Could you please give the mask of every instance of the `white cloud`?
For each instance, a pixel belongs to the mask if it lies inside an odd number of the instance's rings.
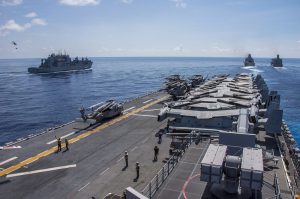
[[[296,42],[300,44],[300,40],[299,40]]]
[[[176,7],[185,8],[186,8],[187,4],[186,5],[185,0],[170,0],[170,1],[174,2]]]
[[[31,12],[27,14],[26,13],[25,17],[30,18],[38,17],[36,16],[38,15],[34,12]]]
[[[134,1],[132,0],[121,0],[121,2],[126,4],[130,4]]]
[[[24,1],[22,0],[1,0],[1,4],[0,5],[5,6],[14,6],[19,5]]]
[[[43,26],[47,25],[47,22],[43,19],[39,18],[35,18],[31,20],[31,24],[34,25],[38,25]]]
[[[174,49],[173,47],[173,51],[178,52],[183,52],[183,50],[184,50],[182,45],[180,45],[176,46]]]
[[[14,31],[21,32],[26,30],[27,29],[31,27],[31,24],[29,23],[25,23],[27,24],[21,25],[16,23],[15,20],[11,19],[12,20],[8,20],[5,24],[0,27],[1,33],[2,31],[4,32],[9,31],[7,32]]]
[[[58,1],[62,4],[73,6],[83,6],[92,5],[96,5],[100,3],[100,0],[60,0]]]
[[[23,25],[16,23],[15,20],[12,19],[7,21],[4,25],[0,26],[0,36],[5,36],[9,34],[9,33],[14,31],[17,32],[22,32],[32,27],[33,26],[43,26],[47,25],[47,22],[43,19],[37,18],[33,18],[30,23],[26,23]]]

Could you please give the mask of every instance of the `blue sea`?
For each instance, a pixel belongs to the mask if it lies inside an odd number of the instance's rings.
[[[211,76],[215,74],[235,74],[244,72],[262,75],[268,84],[270,90],[278,90],[281,95],[281,106],[284,111],[284,118],[288,124],[298,144],[300,143],[300,102],[300,59],[283,59],[284,67],[279,69],[271,67],[269,58],[260,58],[255,59],[257,67],[243,67],[243,58],[201,58],[165,57],[145,58],[139,57],[127,58],[112,58],[91,58],[93,62],[93,71],[73,72],[54,74],[39,75],[27,74],[27,67],[38,66],[40,63],[40,59],[4,59],[0,60],[0,145],[54,126],[68,122],[80,117],[79,110],[81,106],[88,107],[94,104],[110,99],[115,99],[121,101],[125,101],[158,89],[163,87],[164,78],[172,74],[178,74],[186,76],[197,74],[205,76]]]

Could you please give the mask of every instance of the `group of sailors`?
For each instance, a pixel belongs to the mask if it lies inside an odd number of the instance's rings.
[[[140,166],[139,162],[136,162],[135,166],[136,172],[136,178],[133,180],[137,181],[139,179],[140,171]],[[153,162],[157,161],[159,152],[159,149],[156,145],[154,148],[154,157]],[[127,169],[126,168],[128,168],[129,164],[128,163],[128,153],[126,150],[124,156],[125,163],[125,167],[124,166],[123,171]]]
[[[55,135],[55,137],[57,140],[57,152],[60,152],[62,149],[62,141],[60,137],[58,139]],[[135,180],[136,182],[139,178],[140,171],[140,167],[139,162],[136,162],[136,176]],[[154,148],[154,157],[153,162],[157,161],[159,152],[159,149],[156,145]],[[122,169],[125,170],[128,166],[128,153],[126,150],[124,155],[125,163],[125,167]],[[68,139],[65,138],[64,142],[65,144],[65,151],[68,151],[69,149],[69,143]],[[159,143],[161,143],[162,136],[163,135],[159,134]]]
[[[62,142],[60,137],[55,139],[57,139],[57,152],[60,152],[62,148]],[[65,144],[65,151],[68,151],[69,149],[69,143],[68,139],[65,138],[64,142]]]

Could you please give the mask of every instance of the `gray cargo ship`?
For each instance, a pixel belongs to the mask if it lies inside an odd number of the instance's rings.
[[[70,123],[8,143],[0,149],[0,198],[29,199],[52,198],[70,198],[74,199],[91,198],[97,199],[108,198],[120,199],[124,193],[127,199],[139,199],[156,198],[160,199],[239,198],[277,198],[295,198],[299,190],[300,149],[295,147],[295,141],[287,126],[282,119],[283,112],[280,106],[280,95],[275,91],[270,91],[261,75],[256,77],[246,74],[239,74],[235,76],[221,75],[205,78],[204,82],[199,75],[198,81],[176,77],[168,78],[165,89],[136,98],[121,105],[111,101],[100,103],[90,107],[97,114],[86,115],[81,109],[81,117]],[[107,110],[116,117],[109,120],[98,120],[93,115],[104,114]],[[63,151],[59,151],[55,137],[68,140],[68,151],[62,142]],[[157,159],[153,158],[154,146],[160,147]],[[136,165],[139,165],[139,175],[137,175]],[[124,164],[127,153],[128,165]]]
[[[86,70],[91,69],[92,65],[92,61],[86,58],[82,58],[81,60],[77,57],[73,60],[71,59],[69,55],[65,54],[50,54],[47,59],[41,59],[41,63],[39,67],[32,67],[28,68],[28,72],[31,73],[35,74],[44,73],[51,73],[64,72],[71,71]]]

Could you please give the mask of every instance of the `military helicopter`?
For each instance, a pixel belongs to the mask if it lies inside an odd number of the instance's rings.
[[[11,42],[15,49],[17,50],[18,49],[17,44],[15,41],[13,41]]]
[[[95,105],[97,106],[92,106],[91,109],[92,113],[88,114],[85,113],[85,109],[83,107],[80,109],[81,117],[85,122],[88,119],[93,119],[97,121],[98,122],[102,121],[106,119],[109,119],[122,114],[123,109],[123,105],[122,104],[117,102],[114,100],[108,100],[108,101]]]

